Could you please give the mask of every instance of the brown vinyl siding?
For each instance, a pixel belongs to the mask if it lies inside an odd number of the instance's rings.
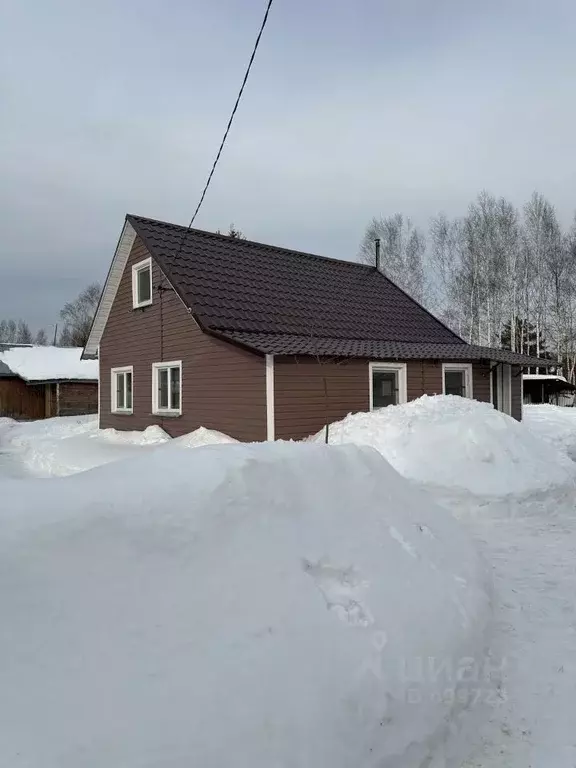
[[[512,366],[511,373],[511,415],[520,422],[522,419],[522,410],[523,406],[522,397],[522,369],[517,366]]]
[[[123,274],[100,345],[100,426],[126,430],[141,430],[152,424],[158,424],[172,436],[182,435],[201,426],[221,431],[243,441],[266,440],[265,358],[203,333],[166,280],[156,263],[152,260],[153,305],[134,310],[132,306],[132,265],[151,255],[137,237]],[[175,417],[152,415],[152,363],[182,360],[182,415]],[[133,415],[111,414],[111,368],[133,366]]]
[[[331,361],[319,363],[317,359],[306,357],[290,358],[276,357],[274,363],[275,399],[275,439],[301,439],[318,431],[327,423],[341,419],[350,412],[364,411],[369,409],[369,387],[368,366],[365,360],[351,359],[340,362]]]
[[[317,432],[327,423],[342,419],[350,412],[367,411],[369,407],[369,361],[359,359],[319,362],[317,358],[303,357],[298,358],[276,357],[275,362],[275,439],[301,439]],[[442,370],[442,361],[406,361],[407,399],[412,400],[424,395],[435,395],[443,393]],[[490,403],[489,362],[474,362],[473,367],[473,393],[475,399]],[[325,394],[324,381],[326,381],[327,394]]]
[[[475,400],[491,403],[490,369],[490,362],[475,362],[473,365],[473,395]]]

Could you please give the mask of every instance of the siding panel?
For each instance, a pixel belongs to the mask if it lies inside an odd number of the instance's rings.
[[[300,439],[317,432],[327,423],[342,419],[350,412],[365,411],[369,410],[369,361],[360,359],[341,361],[320,361],[310,358],[275,358],[275,414],[277,439]],[[440,394],[443,390],[441,361],[407,361],[407,400],[413,400],[425,394],[430,396]],[[489,362],[473,362],[473,387],[475,399],[490,402]],[[324,391],[324,379],[327,386],[327,396]]]
[[[264,358],[202,333],[153,260],[153,305],[136,310],[132,308],[131,265],[148,257],[149,253],[137,237],[120,283],[100,345],[101,428],[111,427],[122,430],[141,430],[156,423],[173,436],[182,435],[201,426],[222,431],[243,441],[266,439],[265,366]],[[182,359],[182,417],[152,415],[152,363]],[[134,366],[133,415],[119,415],[111,413],[111,367]]]
[[[513,366],[511,372],[511,415],[520,422],[522,419],[522,410],[523,406],[522,399],[522,370],[517,366]]]

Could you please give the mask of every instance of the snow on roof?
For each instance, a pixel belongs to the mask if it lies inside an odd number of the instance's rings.
[[[553,374],[523,374],[523,380],[552,380],[564,382],[568,382],[567,381],[564,376]]]
[[[96,381],[98,377],[98,360],[81,360],[82,348],[32,346],[30,347],[12,347],[0,351],[0,361],[14,374],[27,381],[84,380]]]

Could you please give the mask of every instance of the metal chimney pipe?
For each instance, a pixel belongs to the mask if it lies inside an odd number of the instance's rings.
[[[376,238],[375,241],[375,254],[376,268],[379,272],[380,270],[380,261],[381,259],[380,254],[380,250],[381,242],[380,238]]]

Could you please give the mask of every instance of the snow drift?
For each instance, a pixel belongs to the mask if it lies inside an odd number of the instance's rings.
[[[1,762],[14,768],[81,768],[87,766],[201,768],[292,766],[296,768],[407,768],[442,765],[451,732],[479,683],[471,668],[481,667],[490,617],[490,599],[483,565],[461,525],[395,472],[376,452],[365,447],[278,443],[154,451],[67,478],[3,482],[0,518],[0,680]]]
[[[563,407],[547,404],[540,405],[524,405],[524,423],[531,431],[550,444],[557,450],[564,451],[571,459],[576,460],[576,407]]]
[[[234,439],[219,432],[201,427],[189,434],[173,439],[159,426],[153,424],[142,431],[120,431],[113,429],[98,430],[98,416],[82,416],[78,417],[61,417],[29,422],[18,422],[11,419],[0,419],[0,450],[11,452],[31,474],[42,477],[67,476],[115,461],[139,455],[145,449],[157,448],[163,445],[195,448],[200,446],[213,444],[236,443]]]
[[[406,404],[384,408],[370,413],[351,414],[341,421],[330,425],[330,444],[351,443],[369,445],[377,449],[402,475],[422,483],[468,491],[485,496],[501,496],[526,493],[574,483],[575,465],[561,452],[542,440],[523,424],[496,410],[489,404],[455,396],[424,396]],[[313,439],[322,442],[325,436],[323,431]]]

